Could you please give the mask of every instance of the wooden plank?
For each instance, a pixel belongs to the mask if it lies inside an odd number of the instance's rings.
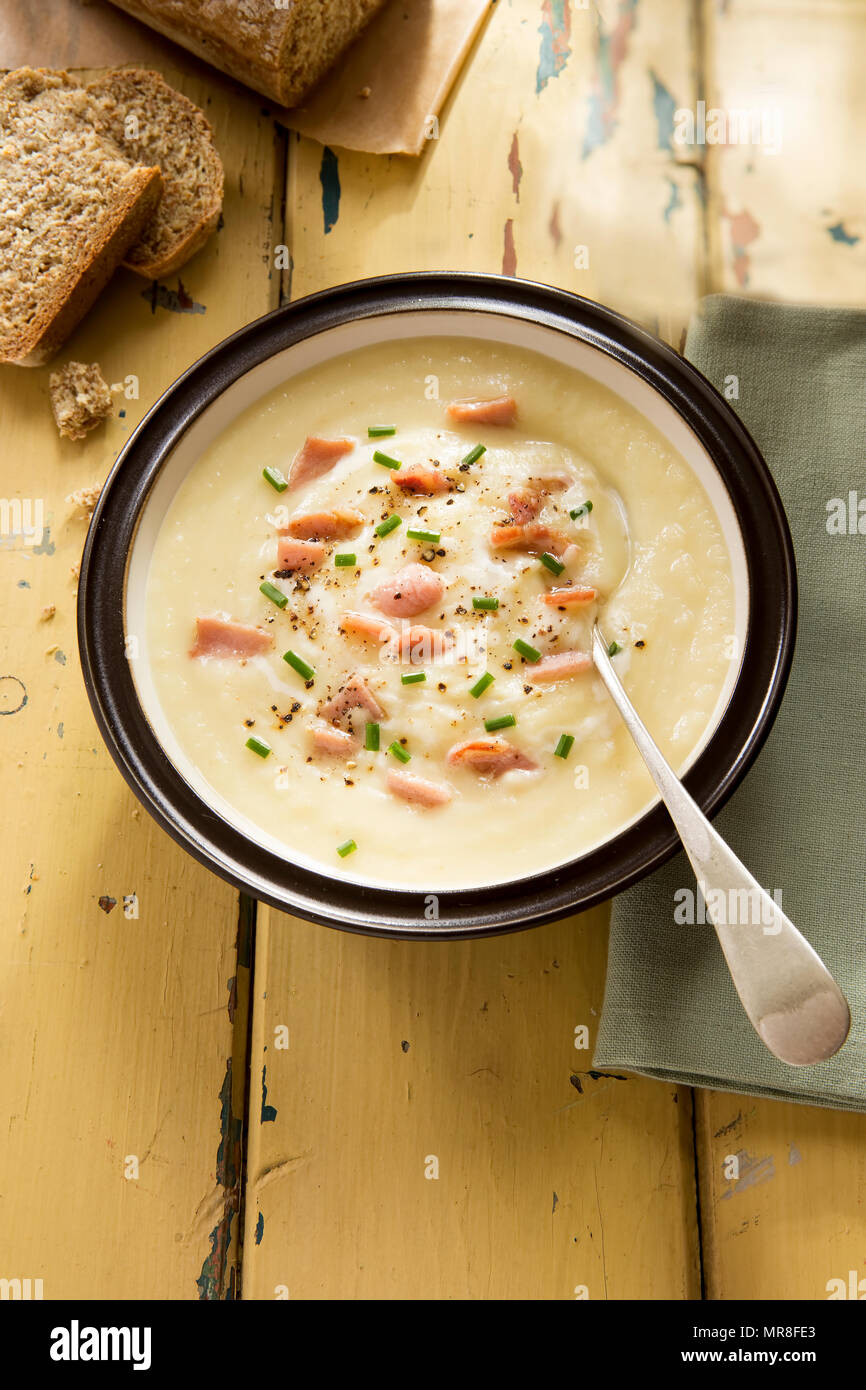
[[[857,151],[864,107],[860,69],[866,34],[866,3],[818,6],[798,0],[729,0],[725,7],[703,0],[707,108],[781,114],[780,149],[734,143],[706,147],[711,288],[804,302],[863,303],[866,279],[866,176]],[[696,1092],[699,1182],[707,1296],[716,1299],[821,1299],[829,1296],[834,1278],[849,1290],[864,1278],[864,1191],[866,1187],[866,1117],[716,1092]],[[784,61],[767,66],[767,54],[779,51],[779,34],[784,33]]]
[[[866,1193],[866,1116],[715,1092],[696,1092],[696,1106],[704,1270],[708,1299],[780,1300],[865,1297],[866,1293],[863,1210]]]
[[[689,1091],[589,1073],[603,986],[606,913],[601,910],[518,936],[473,943],[401,943],[346,937],[261,908],[258,917],[243,1292],[252,1298],[576,1298],[692,1298],[700,1296]],[[430,267],[511,271],[581,290],[662,326],[675,339],[702,282],[699,173],[667,149],[669,94],[689,101],[695,88],[690,8],[685,4],[604,5],[601,19],[575,5],[515,0],[496,9],[424,158],[378,160],[291,138],[287,194],[294,297],[363,275]],[[589,269],[575,268],[576,244],[589,246]],[[575,1052],[575,1027],[588,1027],[588,1048]]]
[[[599,910],[527,933],[472,943],[389,942],[340,934],[260,908],[257,939],[243,1287],[244,1298],[449,1299],[699,1298],[690,1098],[686,1089],[590,1072],[589,1051],[575,1051],[575,1027],[588,1026],[591,1044],[603,986],[606,916]]]
[[[866,48],[866,0],[818,5],[809,0],[731,0],[724,6],[702,0],[707,108],[757,116],[756,139],[706,145],[711,288],[790,301],[862,305],[866,296],[866,183],[860,156],[863,117],[862,56]],[[784,34],[783,60],[769,64],[767,54],[779,53],[779,34]]]
[[[675,158],[672,136],[674,108],[695,101],[694,40],[689,0],[653,0],[638,7],[630,0],[589,8],[542,0],[515,0],[497,8],[461,77],[425,154],[419,160],[326,150],[313,141],[293,136],[288,200],[294,261],[293,296],[364,275],[432,268],[500,271],[555,284],[608,304],[652,326],[676,343],[702,285],[703,238],[700,170]]]
[[[234,1279],[244,1067],[235,1031],[242,1034],[247,962],[238,963],[238,896],[179,849],[137,806],[101,743],[80,680],[76,643],[74,574],[86,532],[82,516],[64,500],[74,489],[102,481],[129,432],[165,387],[205,349],[274,303],[278,284],[270,273],[271,199],[279,168],[273,122],[261,114],[261,103],[214,75],[205,82],[166,70],[167,78],[208,110],[227,169],[225,226],[205,251],[155,293],[149,284],[121,271],[57,360],[100,361],[110,384],[138,378],[138,399],[117,394],[119,415],[81,444],[58,439],[47,400],[48,369],[3,368],[0,380],[6,496],[42,501],[47,529],[41,546],[25,548],[13,536],[0,537],[0,797],[8,815],[0,852],[0,876],[5,885],[0,974],[0,1102],[6,1132],[0,1152],[0,1277],[41,1279],[44,1298],[187,1298],[224,1296]]]

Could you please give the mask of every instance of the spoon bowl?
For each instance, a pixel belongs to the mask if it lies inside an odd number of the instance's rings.
[[[607,644],[597,624],[592,631],[592,655],[597,670],[645,762],[670,815],[691,864],[743,1007],[766,1047],[775,1057],[791,1066],[813,1065],[835,1055],[846,1041],[851,1022],[849,1004],[824,963],[771,896],[758,883],[717,832],[671,768],[632,705],[614,669]],[[716,907],[724,902],[724,914]]]

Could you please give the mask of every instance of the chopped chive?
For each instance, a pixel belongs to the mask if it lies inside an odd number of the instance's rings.
[[[383,466],[396,471],[402,467],[402,463],[398,461],[378,450],[373,453],[373,460]]]
[[[344,553],[335,553],[334,562],[336,567],[350,567],[355,566],[357,562],[357,558],[355,553]]]
[[[395,514],[393,514],[373,529],[378,537],[384,537],[402,524],[402,518]]]
[[[592,501],[587,501],[579,507],[570,511],[570,517],[576,520],[585,515],[588,515],[593,509],[593,505]]]
[[[283,659],[289,665],[300,675],[306,680],[313,680],[315,674],[314,669],[293,651],[289,650],[284,654]]]
[[[274,468],[267,466],[262,471],[262,475],[277,492],[283,492],[288,486],[288,482],[281,472]]]
[[[288,605],[288,597],[275,586],[266,580],[259,587],[262,593],[282,610]]]
[[[395,426],[378,425],[368,426],[368,438],[381,438],[395,435],[397,431]]]
[[[574,743],[574,736],[569,734],[561,734],[554,751],[554,755],[564,760],[567,759]]]
[[[415,528],[408,528],[406,533],[408,538],[424,542],[428,542],[434,544],[438,544],[441,538],[441,533],[432,531]]]
[[[262,758],[267,758],[272,750],[268,743],[254,735],[247,739],[245,746]]]
[[[513,644],[513,649],[530,662],[535,663],[541,659],[541,653],[536,649],[522,639],[518,638]]]
[[[506,715],[489,718],[484,721],[484,727],[487,732],[493,732],[516,725],[516,717],[511,713]]]
[[[564,564],[559,561],[556,557],[546,551],[540,557],[540,563],[556,576],[561,575],[565,568]]]
[[[410,760],[411,756],[406,750],[398,741],[394,741],[389,747],[388,752],[400,761],[407,764]]]
[[[478,461],[486,451],[486,446],[477,443],[461,461],[463,465],[471,465]]]
[[[427,677],[425,672],[409,673],[401,675],[401,681],[403,685],[410,685],[425,682]]]
[[[337,847],[337,853],[342,858],[346,857],[357,849],[357,845],[354,839],[347,839],[344,843]]]
[[[494,597],[473,597],[472,601],[473,609],[481,611],[496,611],[499,607],[499,599]]]
[[[611,658],[623,649],[616,641],[610,643],[608,650],[608,656]]]
[[[379,751],[380,745],[380,727],[378,723],[372,722],[368,722],[365,731],[365,749],[368,751]]]
[[[485,672],[471,688],[469,692],[472,697],[478,699],[489,687],[493,682],[495,678],[491,673]]]

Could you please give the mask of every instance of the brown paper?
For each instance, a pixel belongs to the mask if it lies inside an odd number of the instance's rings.
[[[369,26],[335,69],[321,81],[302,107],[277,111],[278,118],[290,127],[327,145],[380,154],[389,153],[420,154],[432,132],[432,119],[438,115],[491,6],[490,0],[393,0]]]
[[[431,118],[437,117],[491,6],[491,0],[391,0],[329,75],[320,82],[303,107],[289,110],[267,103],[281,122],[325,144],[372,153],[420,154],[430,136]],[[144,66],[198,68],[199,60],[104,0],[51,0],[49,5],[13,5],[0,12],[0,69],[26,66],[89,68],[133,63]]]
[[[12,69],[25,66],[55,68],[92,68],[130,64],[157,68],[195,63],[183,51],[144,25],[137,22],[104,0],[56,0],[30,5],[19,1],[0,8],[0,69]]]

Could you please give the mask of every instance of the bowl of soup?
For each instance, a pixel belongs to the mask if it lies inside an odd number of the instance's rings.
[[[589,658],[592,625],[599,623],[625,688],[664,753],[709,815],[724,803],[757,754],[782,699],[796,632],[796,577],[790,535],[776,488],[753,440],[713,386],[675,352],[614,312],[561,290],[495,276],[424,274],[367,280],[309,297],[251,324],[206,355],[165,393],[122,450],[93,515],[80,574],[79,639],[87,690],[104,739],[128,782],[162,826],[208,867],[255,897],[325,925],[389,935],[455,937],[518,929],[586,907],[623,889],[670,857],[678,843],[668,816]]]

